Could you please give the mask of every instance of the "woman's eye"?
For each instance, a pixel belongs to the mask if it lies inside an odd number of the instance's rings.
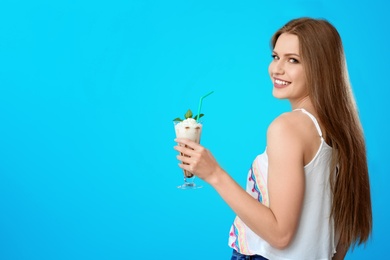
[[[273,60],[277,60],[280,58],[276,55],[274,54],[272,55],[271,56]]]
[[[299,61],[297,59],[291,58],[289,60],[290,63],[299,63]]]

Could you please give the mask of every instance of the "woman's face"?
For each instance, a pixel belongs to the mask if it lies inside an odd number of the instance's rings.
[[[308,96],[308,92],[302,60],[299,50],[299,41],[297,36],[292,34],[284,33],[278,37],[272,55],[273,59],[269,66],[269,72],[273,85],[273,96],[280,99],[289,99],[291,103],[298,103]]]

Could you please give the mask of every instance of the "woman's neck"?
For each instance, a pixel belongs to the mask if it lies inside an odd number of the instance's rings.
[[[307,96],[299,100],[295,101],[290,100],[290,102],[292,109],[293,110],[302,108],[308,111],[309,112],[314,112],[314,107],[309,97],[310,96]]]

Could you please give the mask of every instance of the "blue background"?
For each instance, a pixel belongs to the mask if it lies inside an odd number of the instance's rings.
[[[229,259],[231,252],[227,245],[228,232],[235,215],[211,187],[199,180],[205,187],[194,192],[175,189],[183,180],[175,157],[172,119],[183,114],[189,108],[196,112],[200,97],[210,91],[216,91],[204,100],[202,110],[205,114],[202,143],[212,151],[222,166],[243,186],[250,162],[265,148],[265,132],[270,121],[279,114],[290,109],[287,102],[274,99],[271,94],[272,86],[267,72],[270,56],[269,40],[273,32],[290,19],[302,16],[326,18],[337,27],[343,39],[352,83],[366,137],[371,181],[374,222],[373,236],[367,245],[348,253],[347,259],[381,259],[387,250],[389,227],[389,195],[387,187],[390,167],[388,163],[389,129],[387,122],[389,56],[387,35],[389,31],[389,8],[380,0],[353,2],[329,0],[317,1],[300,0],[286,1],[183,1],[137,0],[85,1],[1,0],[0,8],[0,259],[153,259],[154,254],[163,259]]]

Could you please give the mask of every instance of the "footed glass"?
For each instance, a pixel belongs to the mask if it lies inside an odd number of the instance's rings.
[[[197,143],[200,143],[200,138],[202,130],[202,123],[194,121],[193,120],[190,124],[186,121],[174,121],[174,126],[177,139],[178,138],[187,138]],[[184,183],[177,187],[180,189],[195,189],[202,188],[202,186],[196,185],[195,180],[196,176],[192,173],[186,170],[183,170]]]

